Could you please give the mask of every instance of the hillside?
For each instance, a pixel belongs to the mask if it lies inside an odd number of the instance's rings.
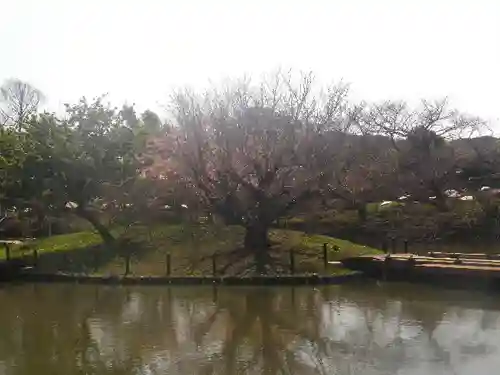
[[[23,248],[19,247],[13,250],[14,257],[32,253],[35,248],[39,251],[39,271],[44,272],[54,272],[61,271],[78,273],[124,275],[125,270],[125,259],[130,256],[131,262],[130,274],[139,275],[166,275],[166,256],[170,254],[172,275],[212,275],[213,255],[217,253],[216,264],[219,273],[231,260],[229,253],[242,245],[244,229],[236,226],[226,227],[219,227],[200,225],[168,225],[151,228],[139,227],[129,229],[120,237],[123,245],[113,250],[107,249],[102,245],[100,237],[94,232],[82,232],[56,236],[36,241]],[[310,235],[297,231],[279,229],[271,231],[270,236],[273,251],[278,255],[279,262],[278,269],[283,273],[289,273],[290,253],[293,249],[296,273],[324,273],[323,256],[323,244],[327,244],[329,260],[337,260],[345,257],[378,252],[378,250],[331,237],[319,235]],[[329,267],[328,273],[346,272],[334,267]],[[238,273],[237,269],[228,269],[225,275]],[[1,250],[0,257],[6,256]]]

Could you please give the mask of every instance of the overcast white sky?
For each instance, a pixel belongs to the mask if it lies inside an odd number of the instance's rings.
[[[11,76],[26,80],[45,91],[50,109],[57,109],[61,103],[74,100],[83,95],[90,97],[109,92],[114,102],[135,102],[140,108],[153,107],[165,102],[169,90],[183,84],[203,87],[211,80],[248,73],[256,76],[279,66],[314,71],[317,77],[327,83],[341,78],[351,83],[354,97],[375,100],[400,98],[412,101],[425,97],[449,96],[453,105],[497,122],[500,117],[500,0],[245,0],[0,0],[0,81]]]

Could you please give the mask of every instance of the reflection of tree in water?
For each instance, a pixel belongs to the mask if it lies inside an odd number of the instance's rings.
[[[0,339],[0,361],[14,360],[19,365],[10,367],[10,374],[125,374],[134,371],[138,373],[197,373],[201,374],[220,373],[234,374],[253,373],[275,374],[282,373],[313,373],[296,357],[294,343],[297,335],[311,335],[310,327],[314,327],[314,317],[309,314],[312,301],[306,294],[298,297],[296,302],[303,312],[288,317],[280,312],[292,310],[287,297],[266,289],[250,289],[235,293],[229,291],[219,292],[215,304],[206,292],[201,295],[172,296],[172,290],[167,288],[147,291],[143,294],[126,290],[86,288],[84,294],[66,288],[45,288],[34,298],[32,291],[20,289],[28,295],[17,294],[6,309],[0,311],[0,317],[7,325],[2,324],[2,335]]]
[[[145,288],[139,289],[65,286],[31,288],[0,289],[0,370],[7,368],[6,375],[45,374],[280,374],[389,374],[404,373],[405,368],[418,367],[422,361],[438,361],[445,374],[452,371],[452,351],[473,355],[483,355],[499,349],[478,336],[464,336],[464,342],[452,343],[449,338],[452,328],[441,323],[443,319],[481,334],[498,331],[499,315],[497,311],[452,306],[438,299],[439,294],[418,296],[391,289],[341,287],[316,290],[309,287],[291,288]]]
[[[308,297],[314,294],[310,293],[296,303],[305,303],[304,309],[292,309],[287,305],[288,311],[283,307],[285,296],[276,294],[272,289],[249,289],[235,300],[234,294],[219,294],[214,311],[208,320],[195,325],[195,339],[198,345],[205,345],[203,338],[209,335],[215,324],[219,319],[225,329],[225,335],[220,352],[204,365],[201,374],[217,374],[221,373],[230,374],[280,374],[297,373],[304,374],[313,373],[309,367],[296,355],[296,340],[302,337],[307,340],[313,340],[316,323],[312,322],[315,317],[310,315],[313,300]]]

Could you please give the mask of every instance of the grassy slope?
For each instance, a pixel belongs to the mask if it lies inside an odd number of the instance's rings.
[[[138,275],[164,275],[166,268],[166,253],[172,254],[172,275],[209,275],[212,271],[212,260],[208,257],[216,252],[223,253],[242,245],[244,231],[240,226],[220,227],[197,225],[168,225],[150,228],[138,227],[127,230],[123,235],[140,244],[141,249],[133,258],[131,272]],[[101,238],[94,232],[80,232],[64,235],[56,236],[33,242],[28,248],[37,248],[40,254],[49,253],[40,263],[53,272],[54,268],[82,272],[92,272],[102,274],[124,274],[124,259],[118,254],[111,254],[101,246]],[[295,249],[297,273],[312,272],[323,272],[322,253],[323,242],[328,244],[330,261],[350,256],[377,252],[377,250],[342,240],[320,235],[308,235],[302,232],[287,230],[271,230],[270,237],[274,248],[281,257],[284,264],[289,264],[289,249]],[[20,254],[31,249],[13,249],[13,254]],[[330,267],[329,273],[345,272],[337,268]],[[201,257],[207,258],[200,262]],[[338,252],[333,248],[338,247]],[[0,258],[4,256],[2,251]]]

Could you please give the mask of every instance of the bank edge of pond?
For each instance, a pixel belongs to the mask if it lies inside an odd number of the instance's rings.
[[[253,286],[257,287],[288,286],[306,286],[337,285],[366,283],[381,286],[385,284],[402,284],[425,285],[444,290],[466,290],[478,292],[500,292],[500,285],[486,282],[480,283],[459,283],[431,278],[418,280],[414,279],[389,278],[385,280],[369,276],[359,271],[340,275],[294,275],[237,277],[233,276],[219,277],[174,276],[170,277],[142,276],[112,276],[90,275],[50,274],[37,274],[33,273],[20,275],[9,280],[3,280],[0,285],[32,283],[33,284],[72,284],[114,286],[223,286]]]
[[[271,286],[282,285],[328,285],[341,284],[352,281],[364,279],[366,278],[361,272],[353,272],[348,274],[336,275],[294,275],[272,276],[260,276],[238,277],[230,276],[212,277],[208,276],[204,277],[188,276],[159,277],[155,276],[121,276],[74,275],[64,274],[25,274],[11,281],[19,282],[56,283],[101,284],[104,285],[250,285],[263,286],[267,285]]]

